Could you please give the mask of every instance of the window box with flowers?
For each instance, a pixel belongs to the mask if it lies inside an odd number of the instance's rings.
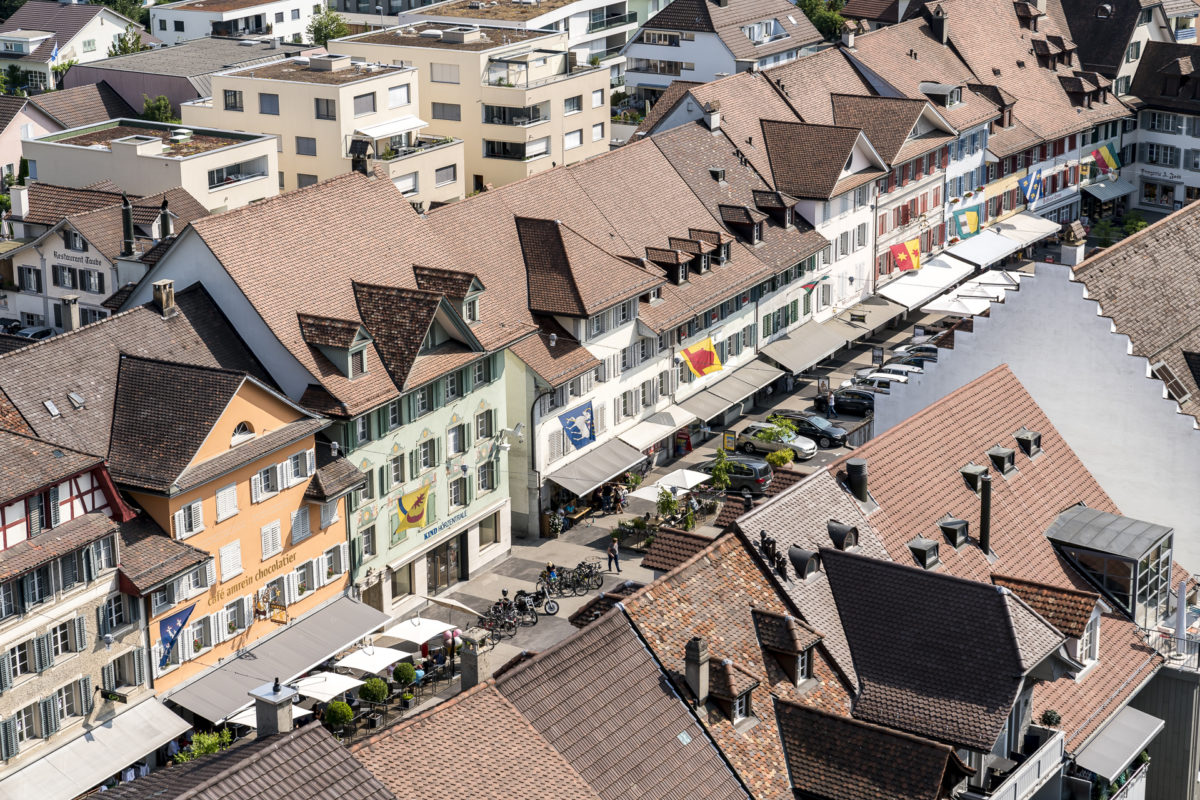
[[[230,619],[227,624],[228,633],[233,634],[238,631],[238,625],[236,620]]]

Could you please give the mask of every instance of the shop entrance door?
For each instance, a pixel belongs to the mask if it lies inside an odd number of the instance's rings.
[[[436,594],[465,579],[466,567],[465,559],[466,547],[466,533],[457,536],[428,552],[426,556],[427,574],[427,589],[430,594]]]

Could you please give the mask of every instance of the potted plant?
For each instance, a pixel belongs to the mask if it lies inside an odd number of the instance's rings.
[[[1047,727],[1055,727],[1061,723],[1061,717],[1060,713],[1053,709],[1046,709],[1041,715],[1040,720],[1042,724]]]
[[[969,198],[973,196],[974,192],[970,191],[968,191],[964,193],[964,198]]]
[[[781,449],[768,452],[765,459],[774,469],[779,469],[794,461],[795,453],[790,449]]]
[[[959,242],[960,241],[959,237],[951,237],[949,241],[950,244],[954,244]]]
[[[343,701],[332,701],[325,710],[324,719],[325,724],[332,730],[336,731],[342,729],[353,721],[353,713],[349,705]]]
[[[600,57],[594,55],[589,58],[589,64],[594,67],[599,66],[600,61]]]
[[[381,678],[375,677],[371,677],[366,680],[363,685],[359,687],[358,694],[359,698],[365,701],[373,703],[381,703],[386,701],[389,692],[386,683]]]
[[[408,691],[406,690],[416,679],[416,672],[415,668],[411,663],[405,662],[401,662],[395,666],[392,672],[392,678],[398,685],[402,692]]]
[[[307,582],[301,581],[298,585],[298,593],[302,595],[308,591],[308,586]]]
[[[1138,760],[1139,764],[1147,764],[1150,762],[1151,758],[1147,750],[1143,750],[1138,756]]]
[[[230,619],[227,624],[228,632],[232,634],[236,633],[238,629],[237,626],[237,621],[233,619]]]
[[[196,652],[202,650],[204,646],[203,640],[200,638],[195,638],[193,644],[193,651]]]
[[[668,517],[674,515],[678,510],[678,501],[672,492],[665,488],[661,488],[656,503],[656,512],[659,517]]]
[[[407,710],[411,708],[414,695],[410,692],[407,691],[401,694],[401,707]]]

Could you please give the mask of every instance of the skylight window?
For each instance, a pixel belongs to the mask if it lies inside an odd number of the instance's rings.
[[[60,412],[56,405],[51,400],[47,400],[42,403],[46,409],[52,417],[56,417],[60,416]]]
[[[85,403],[83,396],[75,392],[69,392],[68,397],[72,405],[76,409],[80,409],[84,407]]]

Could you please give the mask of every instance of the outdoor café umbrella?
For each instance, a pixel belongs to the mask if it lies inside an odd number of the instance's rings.
[[[657,485],[668,488],[675,489],[689,490],[710,480],[711,476],[705,473],[680,467],[656,481]]]
[[[384,647],[365,647],[355,651],[334,663],[334,667],[352,669],[374,674],[394,664],[404,658],[415,654],[410,651]]]

